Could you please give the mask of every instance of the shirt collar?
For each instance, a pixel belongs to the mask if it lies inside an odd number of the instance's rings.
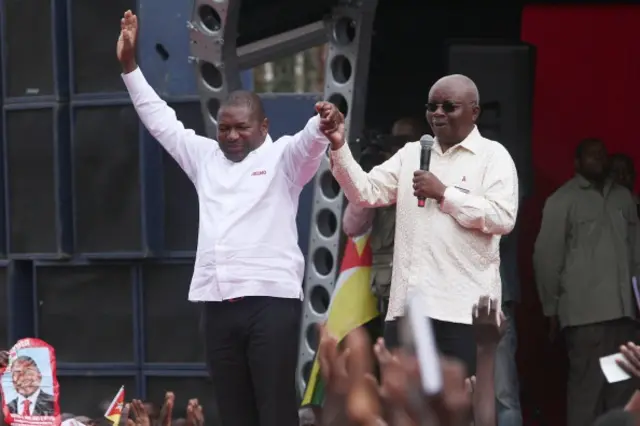
[[[23,395],[19,394],[19,403],[23,403],[25,400],[29,400],[31,405],[30,404],[30,408],[35,406],[36,401],[39,396],[41,390],[40,388],[30,396],[28,397],[24,397]]]
[[[481,135],[477,127],[475,124],[472,130],[465,139],[450,149],[457,149],[462,148],[474,154],[478,153],[480,148],[479,144],[481,137]],[[436,137],[435,143],[437,147],[437,151],[442,155],[442,150]]]
[[[594,188],[594,185],[586,178],[577,172],[575,178],[576,179],[580,188],[585,189],[589,189]],[[607,179],[605,182],[603,189],[603,193],[606,194],[609,192],[612,187],[614,183],[612,179]]]

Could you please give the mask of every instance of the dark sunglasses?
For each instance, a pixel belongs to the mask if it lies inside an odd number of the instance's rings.
[[[452,113],[463,104],[450,101],[445,101],[441,103],[430,102],[425,105],[428,111],[433,113],[437,111],[440,105],[445,113]],[[477,106],[477,101],[470,101],[469,104],[473,107]]]
[[[438,103],[430,102],[426,104],[426,107],[429,112],[436,112],[440,106],[442,109],[445,113],[450,113],[455,111],[455,110],[461,105],[450,101],[444,101],[446,102]]]

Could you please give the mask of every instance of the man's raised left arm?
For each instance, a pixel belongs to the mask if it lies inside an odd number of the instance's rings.
[[[518,208],[518,178],[515,165],[508,151],[501,144],[491,153],[483,181],[483,194],[471,194],[465,193],[453,187],[448,187],[445,191],[441,206],[442,211],[449,214],[462,226],[466,228],[479,230],[483,233],[497,235],[505,235],[512,231],[515,224]]]
[[[318,114],[309,120],[303,130],[294,135],[284,149],[283,157],[285,168],[285,172],[292,182],[300,186],[304,186],[316,173],[322,160],[325,155],[330,142],[324,133],[334,130],[343,119],[339,111],[336,106],[328,102],[320,102],[316,104],[316,110]]]

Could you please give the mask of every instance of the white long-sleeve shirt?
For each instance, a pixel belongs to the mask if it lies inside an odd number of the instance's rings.
[[[361,207],[375,207],[396,204],[396,225],[393,270],[387,319],[390,320],[403,315],[407,297],[420,297],[425,316],[444,321],[470,325],[472,305],[484,294],[500,298],[501,291],[499,246],[501,235],[508,234],[515,224],[518,206],[518,180],[515,165],[507,150],[499,143],[482,137],[475,128],[464,141],[443,153],[436,140],[432,152],[430,170],[447,188],[441,205],[428,199],[425,208],[418,208],[412,184],[414,172],[419,169],[420,142],[409,143],[383,164],[365,173],[355,160],[346,144],[330,154],[333,174],[350,202]]]
[[[215,140],[196,135],[193,130],[185,129],[172,110],[155,92],[147,82],[139,68],[122,76],[135,108],[143,124],[177,162],[195,185],[199,202],[199,237],[194,271],[189,293],[189,301],[218,301],[248,296],[267,296],[285,298],[301,298],[304,269],[304,258],[298,246],[298,235],[295,221],[300,193],[303,187],[315,174],[329,143],[319,129],[319,116],[311,118],[303,130],[292,136],[284,136],[273,143],[270,137],[241,162],[235,163],[226,159]]]

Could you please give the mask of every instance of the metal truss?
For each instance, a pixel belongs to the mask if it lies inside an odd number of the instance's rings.
[[[325,157],[314,179],[314,195],[304,289],[305,293],[297,372],[299,390],[303,393],[318,345],[317,325],[325,320],[329,300],[333,290],[339,265],[342,240],[341,235],[341,227],[344,195],[330,172],[328,157]],[[377,0],[362,0],[358,2],[349,2],[336,7],[333,11],[331,19],[326,23],[326,30],[329,37],[329,50],[326,62],[324,98],[337,105],[345,115],[346,123],[347,141],[355,141],[362,133],[364,125],[366,96],[372,34]]]

